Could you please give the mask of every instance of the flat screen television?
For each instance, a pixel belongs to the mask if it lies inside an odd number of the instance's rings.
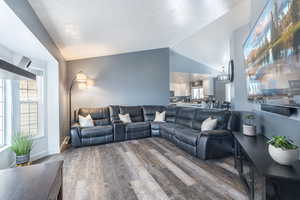
[[[249,100],[259,100],[271,104],[293,107],[300,107],[300,0],[270,0],[265,7],[253,28],[252,29],[243,46],[243,50],[246,69],[246,73],[248,97]]]

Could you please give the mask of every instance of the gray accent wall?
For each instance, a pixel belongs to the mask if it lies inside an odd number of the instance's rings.
[[[157,49],[130,53],[92,58],[79,60],[67,61],[68,73],[69,86],[72,80],[78,72],[82,71],[94,80],[94,86],[84,90],[80,90],[76,85],[72,91],[72,110],[82,107],[95,107],[113,105],[119,104],[124,105],[138,105],[155,104],[164,105],[168,104],[169,90],[169,48],[163,48],[161,49]]]
[[[170,72],[179,72],[190,73],[209,74],[218,74],[218,71],[206,65],[180,54],[173,50],[170,50]]]
[[[233,85],[233,97],[232,102],[235,110],[252,111],[256,113],[258,117],[257,120],[257,124],[259,127],[259,132],[263,133],[268,137],[275,135],[284,135],[288,137],[293,140],[296,144],[300,146],[300,116],[296,115],[291,117],[287,117],[263,111],[260,110],[260,105],[256,103],[252,103],[247,100],[247,89],[246,82],[245,67],[243,59],[243,50],[242,46],[251,28],[255,23],[257,19],[264,7],[268,0],[252,0],[251,13],[251,20],[249,24],[240,28],[233,32],[230,43],[231,55],[235,62],[235,79]]]

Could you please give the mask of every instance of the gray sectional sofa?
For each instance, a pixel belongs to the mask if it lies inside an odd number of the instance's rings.
[[[199,158],[204,159],[218,158],[227,156],[232,154],[233,148],[233,138],[231,132],[235,125],[236,117],[230,111],[216,110],[170,106],[158,106],[148,105],[146,106],[112,106],[100,108],[82,108],[77,111],[75,117],[75,122],[71,128],[71,138],[72,146],[77,147],[89,145],[102,144],[112,142],[116,142],[153,136],[162,137],[172,142],[178,147]],[[218,119],[217,128],[211,131],[201,131],[201,123],[210,116]],[[94,121],[95,127],[81,128],[78,123],[78,115],[86,116],[90,114]],[[156,111],[166,111],[166,117],[165,122],[154,122],[155,114]],[[118,115],[129,113],[132,123],[125,124],[121,122]]]

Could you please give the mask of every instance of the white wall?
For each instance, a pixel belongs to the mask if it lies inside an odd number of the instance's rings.
[[[47,69],[47,110],[48,110],[47,114],[47,118],[45,119],[47,122],[47,127],[48,137],[47,135],[48,143],[48,154],[55,154],[61,152],[59,151],[60,143],[60,132],[59,132],[61,124],[60,119],[57,114],[60,113],[60,104],[59,91],[60,93],[59,87],[60,89],[59,82],[59,67],[58,62],[54,59],[52,59],[52,60],[48,62]]]

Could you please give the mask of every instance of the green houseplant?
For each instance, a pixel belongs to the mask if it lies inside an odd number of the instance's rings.
[[[256,127],[254,121],[256,118],[254,114],[250,113],[244,116],[244,120],[243,131],[244,135],[251,136],[255,136],[256,134]]]
[[[32,149],[33,143],[33,141],[31,137],[27,136],[22,136],[21,134],[17,134],[19,135],[13,137],[12,145],[11,146],[11,150],[15,153],[16,157],[16,165],[21,165],[29,162],[30,158],[30,153]]]
[[[254,114],[246,114],[245,117],[245,125],[247,125],[251,126],[252,125],[253,126],[254,125],[254,121],[256,118]]]
[[[298,160],[298,146],[293,143],[294,142],[284,136],[274,136],[267,142],[269,145],[269,151],[271,158],[280,164],[285,165],[289,165]]]

